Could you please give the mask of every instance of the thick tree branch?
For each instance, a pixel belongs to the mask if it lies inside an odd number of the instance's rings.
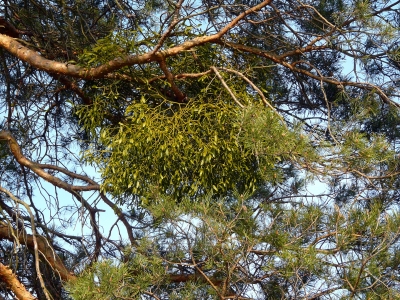
[[[62,279],[66,281],[75,280],[76,276],[68,270],[65,266],[62,261],[50,246],[47,240],[43,236],[37,235],[36,238],[38,250],[46,259],[53,269],[57,271]],[[10,241],[14,241],[17,237],[17,242],[26,246],[33,251],[34,249],[34,237],[23,230],[15,230],[7,224],[0,220],[0,239],[6,239]]]
[[[15,295],[17,299],[29,300],[33,300],[38,299],[28,292],[25,287],[17,278],[10,268],[0,263],[0,281],[3,281],[7,286]]]
[[[171,48],[153,53],[153,51],[139,55],[131,55],[123,58],[119,57],[112,60],[98,67],[89,69],[72,64],[59,62],[47,59],[43,57],[34,50],[30,49],[11,37],[0,33],[0,46],[16,57],[36,68],[51,73],[85,79],[92,79],[101,78],[108,74],[127,66],[142,64],[163,60],[167,57],[174,56],[182,52],[204,44],[214,42],[218,40],[246,16],[259,10],[268,5],[273,0],[268,0],[248,9],[242,13],[217,33],[213,35],[198,37]]]

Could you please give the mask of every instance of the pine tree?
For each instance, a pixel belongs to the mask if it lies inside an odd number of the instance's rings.
[[[399,136],[399,4],[395,1],[214,1],[208,1],[8,0],[0,5],[0,79],[1,83],[0,180],[0,296],[6,299],[256,299],[396,299],[400,297],[398,244],[400,219],[398,212],[399,186],[398,140]]]

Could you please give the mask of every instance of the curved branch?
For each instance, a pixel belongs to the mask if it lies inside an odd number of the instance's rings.
[[[42,167],[43,166],[49,169],[50,165],[43,165],[32,162],[22,154],[21,148],[15,139],[9,131],[0,131],[0,141],[8,141],[9,146],[11,151],[18,163],[30,169],[39,176],[54,185],[65,190],[77,198],[88,211],[90,216],[90,222],[93,228],[95,239],[95,244],[94,259],[96,259],[100,253],[101,243],[101,234],[95,220],[96,213],[102,210],[92,207],[77,191],[99,190],[101,188],[96,183],[88,186],[77,186],[71,185],[54,176],[51,175],[43,170]],[[66,174],[72,173],[75,176],[79,176],[76,174],[68,171],[68,170],[53,166],[51,168],[61,171]],[[85,176],[79,175],[80,179],[88,181],[90,183],[95,183]]]
[[[7,21],[6,21],[4,17],[0,17],[0,33],[7,35],[14,38],[19,38],[21,34],[30,34],[26,31],[23,31],[19,30],[12,25],[12,24]]]
[[[247,82],[259,95],[264,103],[264,104],[270,108],[275,112],[282,122],[282,124],[286,125],[286,124],[283,118],[277,111],[269,102],[265,97],[262,91],[248,78],[242,73],[238,71],[232,69],[220,67],[219,69],[224,70],[224,71],[233,73],[237,75]]]
[[[162,46],[169,35],[179,22],[180,20],[178,19],[179,13],[180,10],[182,6],[183,0],[179,0],[179,1],[175,6],[175,10],[167,19],[172,15],[173,15],[173,19],[168,28],[162,35],[154,49],[153,48],[152,53],[156,53]]]
[[[3,209],[8,215],[16,224],[18,230],[23,228],[23,225],[22,220],[26,221],[30,221],[30,217],[22,215],[14,208],[9,206],[3,201],[1,197],[0,198],[0,209]],[[34,225],[38,228],[41,228],[42,230],[50,233],[62,239],[66,240],[70,239],[71,240],[82,241],[83,238],[80,236],[71,235],[59,232],[59,231],[52,229],[48,227],[44,224],[39,221]]]
[[[132,227],[129,223],[127,219],[121,209],[111,201],[102,193],[101,192],[100,196],[105,203],[111,208],[121,221],[124,225],[127,231],[128,237],[131,244],[132,245],[137,246],[138,244],[133,234]]]
[[[92,99],[91,99],[84,94],[84,93],[75,82],[71,81],[66,78],[62,76],[52,76],[60,82],[67,88],[71,90],[77,94],[82,100],[85,105],[89,105],[93,104],[93,103]]]
[[[400,104],[393,101],[383,92],[381,88],[373,84],[366,82],[343,81],[337,80],[331,77],[327,77],[316,75],[304,69],[296,67],[296,65],[302,62],[298,62],[290,63],[286,61],[286,57],[293,55],[297,50],[299,53],[308,52],[314,50],[319,50],[320,47],[308,47],[301,49],[296,50],[279,55],[272,53],[256,48],[244,45],[228,42],[224,42],[225,45],[236,49],[257,55],[261,57],[264,57],[280,65],[289,69],[294,72],[303,74],[311,78],[325,83],[329,83],[340,87],[347,86],[351,86],[355,87],[372,92],[376,93],[381,99],[384,103],[395,106],[400,108]]]
[[[213,35],[198,37],[171,48],[153,53],[153,51],[139,55],[131,55],[123,58],[119,57],[112,60],[98,67],[88,69],[77,65],[50,60],[43,57],[37,52],[23,45],[12,37],[0,33],[0,46],[13,55],[23,61],[38,69],[51,73],[61,75],[66,75],[78,78],[87,79],[92,79],[101,78],[123,67],[141,64],[146,64],[151,62],[160,61],[170,56],[174,56],[182,52],[207,43],[216,42],[246,16],[257,11],[270,4],[271,0],[267,0],[250,8],[238,16],[217,33]]]
[[[34,248],[34,256],[35,260],[34,261],[37,274],[39,281],[46,299],[48,300],[52,299],[47,289],[42,276],[39,264],[40,260],[39,255],[37,239],[36,235],[36,231],[35,220],[32,212],[28,204],[14,196],[11,192],[0,186],[0,191],[8,195],[12,200],[21,205],[24,206],[30,217],[31,228],[32,232],[32,236]],[[54,250],[51,246],[51,248],[54,253]]]
[[[5,130],[0,132],[0,141],[7,141],[9,145],[11,151],[18,163],[30,169],[39,176],[52,184],[69,192],[73,193],[76,191],[81,191],[100,190],[100,186],[92,181],[86,176],[76,174],[62,168],[45,164],[41,164],[35,163],[30,160],[23,155],[20,146],[10,132]],[[71,185],[52,175],[44,171],[43,168],[54,169],[72,177],[79,179],[84,180],[91,183],[91,185],[85,186],[77,186]]]
[[[36,236],[37,246],[39,251],[46,259],[53,269],[57,271],[63,280],[68,281],[75,280],[76,276],[68,270],[65,266],[62,261],[50,246],[45,237],[38,235]],[[34,237],[22,230],[14,230],[9,227],[5,222],[0,221],[0,239],[6,239],[13,242],[16,237],[19,243],[25,245],[32,250],[34,249]]]

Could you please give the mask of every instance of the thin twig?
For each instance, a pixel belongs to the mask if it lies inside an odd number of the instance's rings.
[[[22,205],[23,205],[29,214],[30,215],[32,235],[34,245],[35,267],[37,274],[38,278],[44,293],[47,300],[53,299],[51,295],[49,293],[45,285],[41,272],[39,264],[39,254],[38,245],[36,237],[36,231],[35,220],[29,205],[15,196],[8,190],[0,186],[0,191],[8,195],[13,201]]]
[[[227,68],[219,67],[219,69],[229,72],[233,73],[239,76],[243,79],[249,84],[250,84],[255,91],[259,94],[263,102],[275,112],[284,124],[286,124],[283,118],[277,111],[268,101],[265,97],[262,91],[247,77],[242,73],[238,71],[231,69]]]
[[[221,82],[222,84],[231,96],[235,102],[240,106],[238,107],[244,108],[244,107],[238,100],[226,83],[220,74],[216,67],[212,66],[210,69],[214,72]]]

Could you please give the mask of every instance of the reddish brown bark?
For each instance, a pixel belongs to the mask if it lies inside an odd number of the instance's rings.
[[[61,188],[70,193],[78,199],[89,212],[90,216],[90,220],[93,226],[93,231],[96,238],[96,246],[94,256],[95,260],[99,253],[101,245],[101,235],[98,227],[95,221],[95,216],[96,212],[101,211],[96,208],[94,208],[76,192],[77,190],[81,191],[86,190],[99,190],[100,188],[98,184],[96,184],[91,180],[85,176],[79,175],[62,168],[44,164],[40,164],[33,162],[23,155],[20,146],[9,131],[0,131],[0,141],[8,141],[9,147],[12,153],[19,164],[28,168],[47,181],[57,187]],[[77,186],[71,185],[64,181],[44,171],[44,168],[51,168],[62,172],[74,178],[78,178],[87,182],[91,183],[91,185],[85,186]]]
[[[65,190],[69,192],[72,192],[77,190],[81,191],[86,190],[99,190],[100,186],[92,181],[86,176],[78,175],[61,168],[50,165],[36,164],[38,163],[33,162],[24,156],[19,145],[15,139],[9,131],[0,131],[0,141],[7,141],[9,145],[11,151],[18,163],[30,169],[42,178],[56,186]],[[87,186],[77,186],[71,185],[50,174],[43,169],[46,168],[51,168],[57,170],[74,178],[77,178],[87,182],[92,183]]]
[[[257,11],[270,4],[273,0],[266,0],[242,13],[234,19],[226,26],[217,33],[212,35],[198,37],[171,48],[162,51],[145,53],[141,55],[131,55],[124,57],[117,57],[110,61],[98,67],[89,69],[72,64],[54,61],[45,58],[35,51],[27,47],[8,35],[0,34],[0,47],[4,49],[16,57],[36,68],[42,70],[55,74],[60,74],[85,79],[91,79],[100,78],[121,68],[127,66],[150,63],[155,61],[159,62],[170,56],[174,56],[182,52],[204,44],[218,41],[231,29],[238,24],[238,22],[248,15]]]
[[[60,276],[62,280],[67,281],[76,279],[76,276],[67,270],[67,269],[61,260],[44,237],[36,235],[36,239],[38,247],[38,251],[44,256],[47,261],[51,266]],[[25,244],[29,249],[34,249],[34,243],[33,236],[29,234],[22,230],[15,230],[11,228],[5,222],[0,222],[0,239],[6,239],[12,241],[16,238],[20,244]]]
[[[13,292],[17,299],[24,300],[32,300],[37,299],[37,298],[27,291],[24,285],[20,283],[20,282],[10,268],[0,263],[0,281],[3,281],[12,292]]]
[[[0,17],[0,33],[3,34],[7,35],[14,38],[19,38],[19,33],[17,29],[11,24],[7,22],[4,18]]]

